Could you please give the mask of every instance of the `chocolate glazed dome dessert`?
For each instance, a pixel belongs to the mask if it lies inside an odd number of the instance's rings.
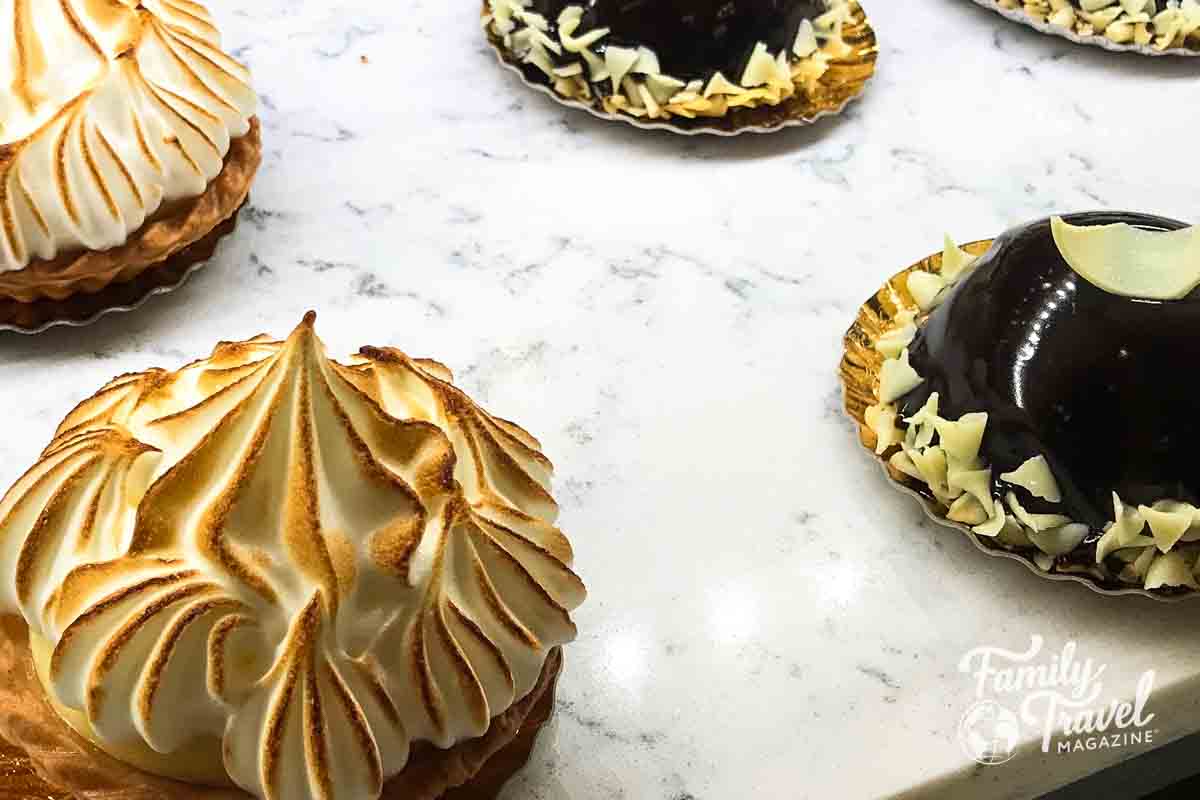
[[[484,26],[510,57],[527,66],[526,73],[551,86],[561,97],[589,102],[603,111],[650,119],[721,117],[736,109],[773,107],[801,93],[814,91],[832,61],[852,52],[843,38],[843,28],[858,8],[854,0],[609,0],[488,0]]]
[[[1200,230],[1170,219],[1131,213],[1089,213],[1041,221],[1007,232],[976,262],[954,247],[947,250],[941,273],[912,272],[907,285],[920,310],[880,337],[876,347],[888,357],[881,367],[877,404],[866,410],[866,419],[894,470],[921,483],[944,508],[946,517],[1007,548],[1031,552],[1044,568],[1058,571],[1087,570],[1105,580],[1157,589],[1197,586],[1195,572],[1200,551],[1200,479],[1193,468],[1200,443],[1200,396],[1185,377],[1200,355]]]

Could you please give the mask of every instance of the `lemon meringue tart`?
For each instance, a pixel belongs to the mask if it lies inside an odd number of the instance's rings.
[[[244,203],[261,157],[255,95],[246,69],[222,51],[218,32],[205,8],[189,0],[14,0],[0,9],[0,52],[9,71],[0,89],[0,298],[26,303],[98,292],[112,283],[130,281],[149,268],[196,255],[188,248],[206,239]]]
[[[494,43],[534,81],[549,87],[560,97],[589,104],[598,111],[646,120],[686,120],[720,118],[734,113],[779,106],[796,97],[818,92],[832,61],[855,54],[843,36],[843,30],[861,10],[856,0],[517,0],[486,0],[484,26]]]
[[[365,348],[343,364],[326,357],[311,315],[283,342],[266,336],[217,346],[210,357],[173,372],[158,369],[117,378],[69,413],[40,459],[0,502],[0,607],[20,615],[28,627],[36,685],[69,726],[108,755],[147,772],[176,779],[181,798],[188,784],[232,785],[266,800],[427,800],[473,780],[530,719],[531,709],[553,692],[563,646],[577,635],[569,614],[586,599],[568,541],[554,525],[557,506],[549,491],[552,469],[535,438],[517,425],[489,414],[453,385],[447,367],[388,348]]]
[[[863,428],[896,477],[920,488],[945,517],[995,547],[1023,554],[1045,572],[1081,574],[1107,588],[1131,587],[1166,594],[1200,590],[1200,483],[1191,474],[1200,445],[1200,401],[1185,377],[1200,349],[1200,227],[1146,214],[1103,212],[1050,218],[1012,229],[977,257],[948,242],[937,269],[914,269],[896,281],[895,312],[870,342],[880,358],[871,369],[873,403],[863,411]]]

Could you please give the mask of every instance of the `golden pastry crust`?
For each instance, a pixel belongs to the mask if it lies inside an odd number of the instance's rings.
[[[153,294],[172,291],[183,283],[193,271],[211,259],[219,242],[236,230],[238,215],[237,211],[232,215],[203,238],[186,247],[127,282],[113,284],[94,294],[79,293],[62,300],[45,299],[30,303],[0,297],[0,330],[7,328],[16,329],[26,333],[38,332],[48,326],[61,324],[76,325],[87,324],[111,310],[128,310],[136,307]]]
[[[105,251],[74,252],[54,259],[35,261],[23,270],[0,273],[0,298],[23,303],[33,303],[43,300],[62,300],[77,294],[93,294],[113,284],[132,280],[147,270],[163,263],[180,251],[201,240],[237,212],[246,199],[261,160],[260,122],[253,117],[248,134],[232,141],[221,172],[201,195],[174,208],[168,213],[148,222],[122,246]]]
[[[0,792],[17,789],[41,796],[90,800],[248,800],[250,796],[239,790],[190,785],[142,772],[107,755],[78,734],[56,714],[46,698],[34,668],[27,628],[20,618],[8,615],[0,619],[0,736],[15,746],[1,751],[8,766],[0,775]],[[426,744],[414,750],[406,768],[385,784],[381,800],[481,800],[494,797],[502,785],[525,764],[537,733],[552,713],[557,682],[562,666],[561,648],[552,650],[534,689],[502,715],[496,717],[485,735],[443,751]]]

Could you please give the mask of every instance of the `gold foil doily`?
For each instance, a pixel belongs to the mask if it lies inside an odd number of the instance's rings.
[[[252,800],[251,796],[238,790],[207,788],[180,783],[145,773],[110,757],[76,734],[50,707],[34,671],[25,623],[18,616],[0,616],[0,800]],[[479,758],[487,758],[470,783],[442,794],[439,800],[493,800],[507,781],[527,763],[539,732],[554,710],[557,680],[561,667],[561,650],[555,649],[548,659],[541,681],[529,697],[493,721],[493,730],[482,738],[463,743],[450,751],[438,751],[418,777],[406,771],[386,784],[381,800],[427,800],[429,794],[414,793],[414,785],[427,785],[429,778]],[[441,756],[459,751],[461,756],[447,767],[438,761]]]
[[[884,456],[874,453],[878,438],[865,421],[865,410],[877,402],[880,374],[885,357],[874,348],[880,334],[896,327],[896,317],[902,311],[920,310],[907,288],[907,276],[914,271],[939,272],[942,264],[942,254],[938,253],[895,275],[860,307],[855,321],[844,336],[844,352],[839,371],[844,393],[844,409],[857,427],[861,445],[881,466],[891,486],[919,500],[927,516],[935,522],[963,533],[980,550],[986,554],[1016,560],[1040,577],[1052,580],[1082,583],[1098,593],[1109,595],[1135,595],[1170,601],[1200,595],[1195,592],[1181,593],[1177,590],[1154,591],[1119,583],[1093,572],[1047,572],[1036,565],[1031,554],[1007,549],[990,537],[976,535],[969,527],[947,519],[945,515],[947,509],[939,503],[925,484],[892,468]],[[962,248],[972,255],[983,255],[992,246],[992,239],[966,245]]]
[[[833,61],[814,92],[801,91],[777,105],[735,109],[720,118],[693,118],[673,117],[667,120],[648,120],[621,113],[610,113],[588,102],[566,98],[556,93],[546,82],[544,74],[535,67],[517,61],[488,27],[485,32],[500,63],[518,74],[528,87],[547,95],[562,105],[584,111],[601,119],[623,122],[645,130],[664,130],[683,135],[701,135],[734,136],[744,133],[772,133],[788,127],[810,125],[824,117],[840,114],[848,104],[862,95],[875,72],[878,55],[878,39],[861,4],[853,0],[851,20],[843,26],[843,38],[851,51],[847,56]],[[490,13],[488,3],[483,1],[483,17]]]

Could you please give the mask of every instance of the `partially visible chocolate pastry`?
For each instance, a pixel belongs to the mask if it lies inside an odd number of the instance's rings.
[[[832,60],[848,53],[841,31],[856,5],[856,0],[487,0],[486,28],[514,59],[530,66],[562,97],[589,102],[604,111],[651,119],[722,117],[733,109],[776,105],[799,92],[812,91]]]
[[[1190,470],[1200,446],[1200,397],[1188,370],[1200,357],[1200,230],[1171,219],[1131,213],[1090,213],[1039,221],[1004,233],[978,261],[948,247],[941,273],[911,272],[907,287],[921,310],[881,337],[876,346],[885,352],[877,403],[865,416],[895,470],[921,482],[946,509],[946,516],[1010,548],[1029,550],[1046,569],[1087,569],[1119,583],[1199,589],[1195,573],[1200,553],[1200,480]]]
[[[1160,51],[1182,48],[1200,50],[1200,3],[1195,0],[994,0],[999,8],[1022,11],[1033,20],[1050,24],[1082,36],[1101,36],[1118,45],[1140,45]]]

